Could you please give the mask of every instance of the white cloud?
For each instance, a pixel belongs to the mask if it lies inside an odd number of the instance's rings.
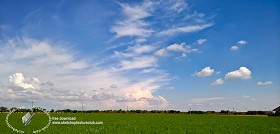
[[[203,77],[210,76],[215,72],[213,68],[212,70],[209,65],[208,67],[203,68],[200,72],[196,72],[194,75],[199,77]]]
[[[158,71],[154,68],[148,68],[146,69],[142,69],[144,70],[140,73],[147,73],[156,72]]]
[[[61,45],[47,41],[42,41],[29,38],[17,38],[6,41],[1,40],[0,57],[0,79],[4,80],[0,86],[1,90],[0,99],[5,101],[9,105],[14,105],[18,103],[27,102],[31,100],[40,100],[40,103],[45,104],[53,108],[53,106],[58,108],[64,106],[71,106],[68,104],[79,104],[82,100],[90,106],[94,105],[97,108],[105,109],[112,104],[115,106],[130,105],[136,107],[150,107],[154,104],[160,105],[167,102],[159,96],[153,95],[153,92],[160,89],[161,85],[167,81],[168,76],[162,73],[151,74],[147,77],[142,76],[140,72],[133,75],[127,75],[126,71],[131,69],[152,67],[156,66],[157,59],[153,56],[142,56],[123,60],[121,68],[127,70],[118,70],[111,68],[118,65],[119,60],[116,60],[111,63],[106,63],[106,66],[96,65],[94,60],[92,63],[82,58],[76,58],[77,52],[68,50]],[[149,49],[148,47],[135,46],[130,48],[129,53],[135,50],[134,54],[141,53],[148,53]],[[124,98],[126,97],[130,99],[130,101],[117,102],[118,98]],[[104,91],[100,88],[105,88],[108,87],[108,90]],[[93,102],[93,98],[99,99]],[[24,77],[26,76],[37,76],[35,77]],[[60,57],[68,57],[66,58],[58,58]],[[113,84],[117,86],[112,87]],[[44,47],[45,51],[42,50]]]
[[[179,56],[175,58],[178,59],[180,59],[188,57],[187,56],[187,54],[183,53]]]
[[[239,49],[239,47],[235,45],[233,46],[231,46],[230,50],[235,51]]]
[[[247,41],[241,40],[237,42],[237,44],[242,45],[244,45],[248,43]]]
[[[172,51],[178,51],[181,52],[179,51],[183,52],[187,51],[184,45],[186,45],[184,43],[180,44],[175,44],[177,43],[173,44],[169,46],[166,47],[167,50]]]
[[[144,21],[143,19],[152,15],[149,12],[150,7],[151,9],[152,3],[147,1],[148,2],[145,2],[141,5],[136,5],[120,4],[121,6],[123,15],[127,18],[123,19],[125,20],[119,21],[111,28],[111,32],[115,33],[116,34],[115,38],[118,38],[126,36],[133,36],[140,37],[143,39],[146,37],[150,36],[150,34],[154,31],[152,30],[147,28],[150,24]]]
[[[221,78],[218,79],[211,84],[213,85],[220,85],[224,84],[224,80]]]
[[[168,54],[168,52],[183,52],[182,56],[186,57],[187,56],[186,53],[190,53],[198,51],[198,49],[195,49],[190,46],[191,45],[186,45],[186,43],[183,43],[179,44],[175,43],[175,44],[170,45],[164,48],[162,48],[155,52],[155,55],[160,56],[164,56]]]
[[[28,79],[24,78],[23,74],[21,73],[14,73],[16,74],[11,74],[13,75],[9,76],[9,82],[16,86],[20,87],[24,89],[36,89],[36,84],[40,83],[39,82],[39,80],[38,79],[34,77],[30,79]]]
[[[207,40],[208,39],[199,39],[195,42],[200,45],[204,44]]]
[[[267,82],[257,82],[257,85],[270,85],[274,83],[270,81],[265,81]]]
[[[141,54],[148,53],[154,50],[155,48],[153,46],[147,45],[137,45],[132,47],[131,47],[127,50],[130,50],[138,54]]]
[[[237,45],[244,45],[248,43],[247,41],[241,40],[237,42],[236,45],[231,46],[230,50],[235,51],[239,49],[239,46]]]
[[[233,71],[226,74],[225,77],[227,79],[236,79],[234,78],[239,79],[250,79],[252,74],[252,73],[248,68],[244,67],[241,67],[237,70]]]
[[[112,32],[116,33],[116,37],[114,38],[118,38],[126,36],[132,36],[147,37],[154,31],[152,30],[144,28],[149,25],[149,24],[143,21],[138,20],[140,21],[134,22],[127,21],[119,22],[113,27],[111,29]]]
[[[153,67],[157,66],[156,61],[157,63],[157,59],[155,57],[151,56],[144,56],[140,57],[136,57],[131,60],[125,60],[121,61],[121,66],[120,70],[136,69],[144,68]]]
[[[174,0],[176,1],[172,0],[168,2],[173,2],[171,6],[170,5],[169,10],[172,10],[177,12],[178,13],[182,12],[186,7],[187,9],[188,4],[183,0]]]
[[[157,34],[159,36],[171,36],[178,33],[189,33],[203,30],[213,25],[214,24],[204,24],[202,25],[193,25],[181,27],[173,28],[162,31]]]
[[[199,13],[196,11],[192,12],[194,13],[188,14],[187,14],[184,18],[188,20],[194,20],[194,22],[201,23],[205,22],[205,18],[204,20],[205,16],[205,14],[201,13]]]
[[[114,51],[114,57],[123,58],[127,58],[140,56],[144,54],[148,54],[152,52],[155,48],[155,47],[148,45],[137,45],[133,46],[127,47],[129,48],[124,51]]]
[[[168,106],[168,102],[167,101],[164,97],[160,96],[157,97],[157,96],[153,97],[152,97],[146,100],[148,101],[150,105],[160,105],[164,107]]]
[[[160,56],[164,56],[169,52],[164,48],[160,49],[154,53],[156,54],[154,55]]]
[[[196,98],[191,100],[192,103],[203,103],[208,102],[221,100],[225,100],[227,98],[223,97],[212,97],[208,98]]]

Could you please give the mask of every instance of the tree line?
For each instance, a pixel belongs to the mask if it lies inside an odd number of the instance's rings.
[[[190,110],[186,112],[174,110],[132,110],[121,110],[123,109],[115,110],[75,110],[67,109],[57,110],[51,109],[51,110],[47,112],[54,113],[122,113],[141,114],[153,113],[162,114],[204,114],[223,115],[263,115],[276,116],[280,116],[280,112],[278,111],[274,112],[270,111],[253,111],[241,112],[225,110],[221,110],[220,112],[214,111],[206,111],[194,110]],[[1,106],[0,109],[0,113],[7,112],[8,112],[14,109],[18,109],[14,112],[30,112],[33,110],[29,109],[19,109],[15,107],[13,107],[9,109],[6,107]],[[34,108],[33,111],[34,113]],[[36,111],[39,112],[41,111]]]

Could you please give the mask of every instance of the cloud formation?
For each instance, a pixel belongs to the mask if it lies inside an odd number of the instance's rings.
[[[157,58],[155,58],[151,52],[151,56],[137,56],[133,58],[116,60],[106,63],[106,66],[88,62],[87,59],[76,58],[77,51],[69,50],[62,45],[54,42],[33,39],[24,37],[22,38],[11,39],[7,41],[1,41],[0,56],[0,67],[1,79],[8,79],[7,83],[3,82],[0,86],[1,90],[0,99],[5,101],[14,103],[33,100],[44,100],[40,102],[49,105],[53,104],[60,107],[65,106],[72,108],[77,108],[82,101],[89,106],[95,105],[99,108],[104,108],[112,106],[116,107],[120,107],[124,105],[129,105],[136,108],[147,107],[168,106],[167,100],[162,96],[153,95],[153,92],[160,89],[161,85],[170,79],[165,74],[158,72],[145,77],[141,74],[127,75],[130,70],[137,69],[147,68],[156,66]],[[146,46],[130,47],[128,51],[136,55],[149,53],[153,48]],[[122,70],[117,69],[119,60]]]
[[[242,45],[244,45],[248,43],[248,42],[244,40],[241,40],[237,42],[237,44]]]
[[[267,82],[257,82],[257,85],[263,85],[261,86],[266,85],[270,85],[274,83],[270,81],[265,81]]]
[[[165,56],[170,52],[182,52],[185,58],[187,55],[185,54],[195,52],[199,50],[191,47],[193,46],[187,45],[185,44],[187,43],[183,43],[179,44],[175,43],[175,44],[170,45],[164,48],[162,48],[156,51],[154,54],[158,56]]]
[[[195,42],[200,45],[204,44],[207,40],[208,39],[199,39]]]
[[[15,86],[16,86],[20,87],[24,89],[34,89],[38,90],[38,88],[36,88],[39,83],[39,80],[37,78],[33,77],[32,78],[28,80],[25,78],[24,77],[22,73],[14,73],[16,74],[11,74],[13,75],[9,76],[9,82]]]
[[[126,36],[134,36],[144,38],[149,36],[149,35],[154,31],[148,28],[150,24],[148,22],[144,21],[144,19],[150,16],[149,9],[153,7],[152,6],[153,3],[147,1],[145,2],[144,2],[140,5],[135,5],[121,4],[120,3],[122,12],[126,19],[117,21],[115,25],[113,27],[112,25],[111,32],[112,32],[116,34],[115,38],[118,38]]]
[[[252,74],[252,73],[248,68],[244,67],[240,67],[239,69],[228,73],[225,75],[225,79],[243,79],[247,80],[245,79],[250,79]]]
[[[239,47],[234,45],[235,46],[231,46],[230,50],[235,51],[239,49]]]
[[[212,70],[210,66],[209,66],[204,68],[199,72],[197,72],[193,75],[200,77],[205,77],[210,76],[215,72],[213,68]]]
[[[224,84],[224,80],[221,78],[218,79],[211,84],[213,85],[220,85]]]
[[[241,41],[236,42],[236,44],[230,47],[230,50],[235,51],[236,51],[240,48],[238,47],[246,44],[248,43],[248,42],[244,40],[239,40]]]
[[[212,97],[208,98],[196,98],[191,100],[192,103],[203,103],[208,102],[221,100],[225,100],[227,98],[223,97]]]
[[[181,27],[173,28],[162,31],[157,34],[159,36],[170,36],[181,33],[188,33],[200,31],[212,26],[214,24],[209,23],[211,24],[194,25],[185,26]]]

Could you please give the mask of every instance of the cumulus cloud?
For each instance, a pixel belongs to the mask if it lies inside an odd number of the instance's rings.
[[[215,72],[213,68],[212,70],[209,65],[208,67],[203,68],[200,72],[197,72],[193,75],[200,77],[205,77],[210,76]]]
[[[247,44],[248,42],[244,40],[241,40],[237,42],[236,41],[236,45],[231,46],[230,50],[235,51],[239,49],[239,45],[240,46]]]
[[[161,96],[156,97],[158,96],[156,96],[151,98],[145,99],[144,97],[144,100],[147,100],[150,105],[160,105],[164,107],[166,107],[168,104],[167,100],[163,97]]]
[[[20,88],[27,89],[32,89],[39,90],[38,85],[40,83],[38,78],[33,77],[30,79],[28,79],[24,78],[23,74],[21,73],[14,73],[16,74],[11,74],[13,75],[9,76],[9,82],[15,86],[22,87]]]
[[[198,49],[193,48],[189,45],[186,45],[186,43],[183,43],[179,44],[175,43],[173,44],[168,46],[164,48],[162,48],[156,51],[155,54],[155,55],[160,56],[164,56],[168,54],[168,52],[181,52],[185,54],[181,54],[185,57],[187,56],[186,53],[190,53],[198,51]]]
[[[230,50],[235,51],[239,49],[239,47],[234,45],[235,46],[231,46]]]
[[[257,82],[257,85],[270,85],[274,83],[270,81],[265,81],[267,82]]]
[[[226,74],[225,77],[227,79],[250,79],[252,74],[252,73],[248,68],[244,67],[241,67],[237,70],[233,71]]]
[[[218,79],[211,84],[213,85],[220,85],[224,84],[224,80],[221,78]]]
[[[242,45],[244,45],[248,43],[248,42],[244,40],[241,40],[237,42],[237,44]]]
[[[175,34],[182,33],[188,33],[200,31],[212,26],[214,24],[209,23],[211,24],[194,25],[185,26],[181,27],[173,28],[162,31],[157,34],[159,36],[171,36]]]

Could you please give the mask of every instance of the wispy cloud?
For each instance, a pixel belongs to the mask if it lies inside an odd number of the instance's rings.
[[[140,5],[136,5],[120,4],[122,9],[121,9],[124,16],[125,16],[124,20],[118,20],[114,26],[112,26],[111,31],[112,32],[116,34],[115,38],[118,38],[127,36],[144,38],[150,36],[150,34],[154,31],[148,28],[150,24],[148,22],[144,21],[144,19],[150,16],[149,9],[152,8],[152,4],[154,3],[148,2],[144,2]]]
[[[208,39],[199,39],[195,42],[200,45],[204,44],[207,40]]]
[[[263,85],[261,86],[266,85],[270,85],[274,83],[270,81],[265,81],[267,82],[257,82],[257,85]]]
[[[120,70],[124,70],[139,69],[151,67],[153,67],[157,66],[157,58],[156,58],[152,56],[144,56],[140,57],[136,57],[131,60],[125,60],[121,61]]]
[[[181,33],[188,33],[200,31],[209,27],[213,25],[211,22],[210,24],[194,25],[185,26],[181,27],[173,28],[162,31],[157,34],[159,36],[170,36]]]
[[[208,98],[196,98],[191,100],[192,103],[203,103],[208,102],[221,100],[225,100],[227,98],[223,97],[212,97]]]

